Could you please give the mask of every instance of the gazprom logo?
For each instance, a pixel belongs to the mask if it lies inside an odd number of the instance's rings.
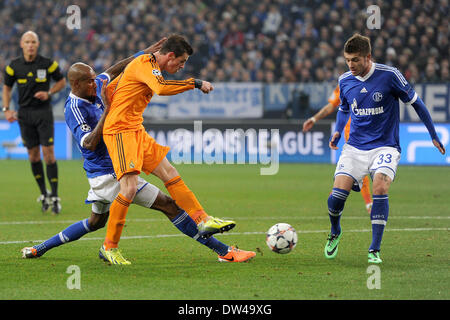
[[[357,116],[362,116],[375,115],[379,114],[384,113],[384,109],[383,106],[372,108],[362,108],[358,109],[358,107],[356,99],[354,98],[352,103],[351,106],[352,112]],[[380,94],[382,97],[381,93]]]

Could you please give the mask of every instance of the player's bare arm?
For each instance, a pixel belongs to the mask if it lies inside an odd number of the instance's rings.
[[[107,80],[103,80],[103,83],[101,91],[101,97],[105,108],[103,113],[99,121],[93,131],[89,133],[87,137],[83,140],[83,147],[89,150],[94,151],[101,140],[104,123],[110,107],[110,102],[106,94]]]
[[[310,130],[318,120],[320,120],[326,117],[332,113],[335,109],[335,107],[330,103],[328,103],[328,104],[321,108],[321,110],[316,113],[316,114],[305,121],[303,125],[303,132],[306,132]]]
[[[134,55],[120,61],[106,70],[105,73],[107,73],[110,77],[111,81],[115,79],[136,56]],[[159,40],[159,41],[145,49],[143,51],[144,54],[148,54],[156,52],[160,49],[163,44],[167,39],[168,38],[164,37]]]

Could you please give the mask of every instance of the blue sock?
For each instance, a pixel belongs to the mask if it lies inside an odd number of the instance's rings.
[[[371,212],[372,234],[372,243],[368,251],[379,251],[380,249],[382,239],[384,230],[388,219],[389,210],[389,206],[388,195],[373,195],[373,203]]]
[[[200,243],[206,246],[222,256],[226,255],[228,251],[228,246],[219,241],[213,237],[206,239],[200,238],[198,234],[198,230],[197,225],[191,217],[184,211],[178,215],[171,221],[175,226],[177,228],[183,233],[194,239]]]
[[[88,219],[84,219],[71,225],[59,233],[40,244],[33,247],[37,250],[37,255],[40,256],[49,250],[53,248],[69,242],[74,241],[80,238],[86,234],[91,231],[89,226]]]
[[[333,188],[332,192],[328,199],[328,204],[329,216],[331,224],[331,233],[337,235],[341,233],[340,221],[341,215],[347,198],[349,194],[349,192],[345,190],[337,188]]]

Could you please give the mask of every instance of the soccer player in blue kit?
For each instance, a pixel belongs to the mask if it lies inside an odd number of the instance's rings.
[[[343,128],[351,116],[350,138],[343,147],[341,155],[336,167],[332,192],[328,199],[328,206],[331,229],[324,250],[325,258],[332,259],[336,257],[338,250],[338,245],[342,235],[340,220],[346,200],[351,190],[359,191],[364,177],[369,173],[373,181],[373,204],[371,212],[372,234],[372,242],[369,248],[368,263],[381,263],[380,252],[381,241],[389,212],[389,204],[388,193],[390,186],[395,177],[400,157],[399,128],[399,99],[412,106],[428,130],[434,145],[441,153],[445,155],[445,149],[436,133],[431,117],[423,102],[411,86],[397,69],[386,65],[372,62],[370,39],[355,33],[344,45],[344,57],[350,70],[339,77],[339,82],[341,103],[338,110],[335,131],[330,139],[329,147],[336,150]]]
[[[118,194],[120,186],[115,176],[111,160],[102,138],[103,125],[109,110],[110,103],[106,95],[106,86],[123,71],[127,64],[139,55],[157,52],[166,38],[162,38],[159,42],[127,59],[123,60],[97,76],[91,67],[83,63],[76,63],[71,66],[68,72],[68,77],[72,90],[65,103],[65,114],[66,122],[78,144],[84,159],[84,166],[90,186],[86,203],[92,203],[92,212],[90,217],[73,224],[47,240],[35,246],[22,248],[22,258],[36,258],[41,256],[49,250],[64,244],[77,240],[88,233],[104,227],[109,215],[109,207]],[[138,177],[138,190],[133,202],[143,207],[150,208],[163,212],[180,231],[217,253],[220,262],[246,262],[255,256],[255,252],[240,250],[229,246],[212,237],[206,238],[201,237],[196,223],[183,209],[178,206],[172,198],[161,192],[158,188],[140,177]],[[112,264],[125,265],[129,263],[118,250],[114,254],[114,258],[106,257],[99,253],[100,258]]]

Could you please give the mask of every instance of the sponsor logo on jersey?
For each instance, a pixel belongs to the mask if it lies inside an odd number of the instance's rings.
[[[353,103],[351,104],[351,108],[353,113],[358,116],[367,116],[380,114],[385,112],[383,106],[372,108],[358,108],[358,107],[356,99],[353,99]]]

